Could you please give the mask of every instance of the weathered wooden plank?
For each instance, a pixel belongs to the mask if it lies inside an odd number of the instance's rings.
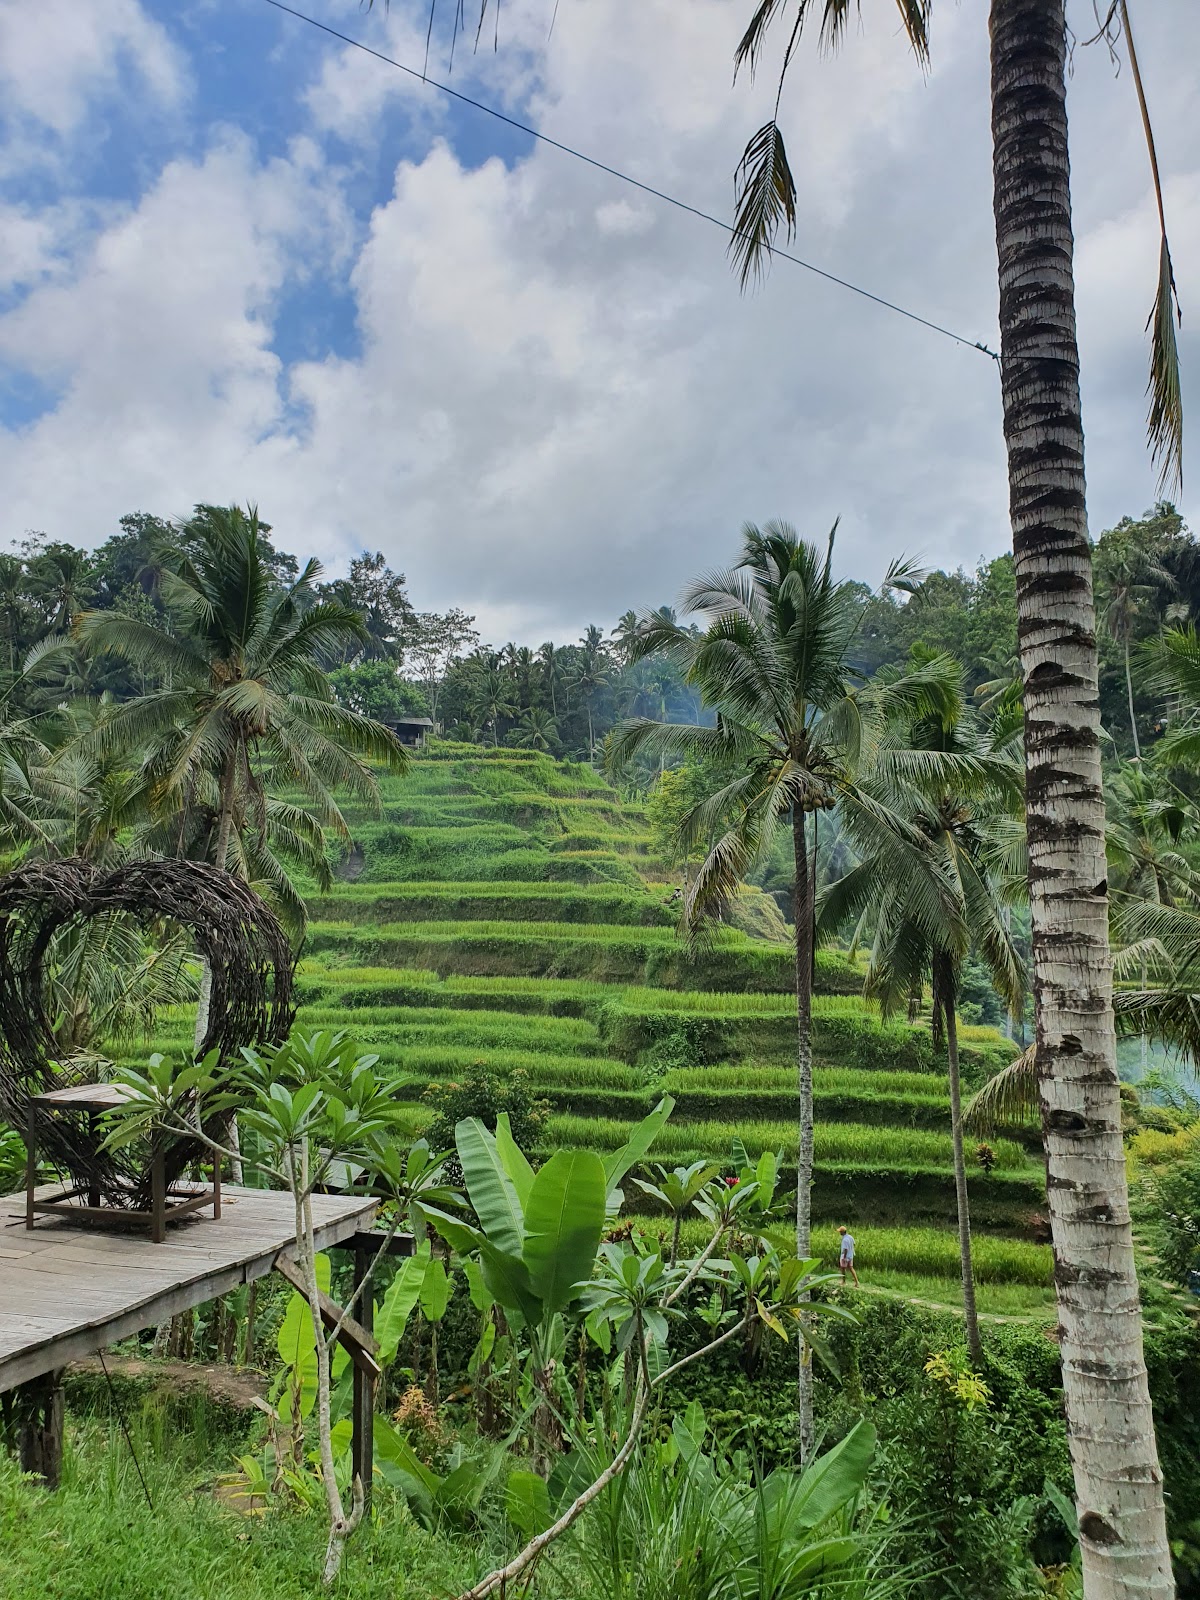
[[[161,1244],[154,1244],[142,1233],[115,1233],[67,1223],[59,1216],[39,1220],[32,1232],[25,1230],[23,1201],[11,1195],[0,1202],[0,1391],[22,1383],[271,1272],[278,1254],[294,1241],[294,1212],[290,1196],[276,1192],[226,1189],[224,1214],[220,1220],[201,1214],[178,1224]],[[312,1201],[317,1248],[328,1249],[370,1226],[375,1205],[359,1197],[315,1196]]]

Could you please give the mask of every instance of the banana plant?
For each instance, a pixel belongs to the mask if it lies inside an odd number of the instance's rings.
[[[425,1211],[452,1248],[461,1255],[478,1257],[483,1287],[504,1312],[510,1329],[524,1330],[529,1342],[533,1440],[538,1459],[544,1464],[562,1441],[554,1385],[565,1343],[562,1314],[579,1299],[591,1279],[606,1221],[624,1201],[618,1186],[633,1166],[643,1159],[675,1104],[668,1096],[633,1130],[626,1144],[606,1158],[589,1151],[559,1151],[536,1171],[514,1141],[507,1113],[499,1114],[495,1135],[477,1118],[463,1120],[456,1128],[456,1145],[465,1185],[478,1225],[468,1224],[430,1205]]]

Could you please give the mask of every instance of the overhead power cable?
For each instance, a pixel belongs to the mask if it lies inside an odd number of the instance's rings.
[[[676,208],[709,223],[731,237],[740,237],[739,231],[718,217],[519,121],[496,108],[463,93],[286,4],[281,0],[265,0],[266,4],[299,20],[468,106],[484,113],[518,131]],[[975,349],[999,363],[999,355],[982,341],[972,340],[883,297],[776,246],[769,246],[769,255],[795,265],[833,284],[970,349]]]

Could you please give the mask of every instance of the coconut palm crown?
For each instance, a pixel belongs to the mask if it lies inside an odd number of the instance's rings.
[[[150,673],[158,686],[110,710],[89,738],[96,749],[137,752],[153,780],[159,807],[179,817],[179,840],[192,839],[186,853],[206,855],[247,878],[264,869],[264,848],[273,834],[282,847],[321,872],[320,828],[348,839],[348,829],[334,794],[340,790],[377,804],[379,787],[368,761],[401,771],[408,758],[385,726],[335,703],[321,663],[367,634],[360,614],[335,601],[318,600],[314,586],[321,565],[311,560],[294,581],[283,586],[273,579],[262,556],[263,528],[255,508],[205,507],[180,529],[177,549],[163,553],[162,590],[173,628],[113,613],[86,612],[77,622],[77,636],[89,651],[119,656]],[[209,822],[198,847],[194,841],[196,818]],[[292,805],[280,790],[299,792],[304,804]]]

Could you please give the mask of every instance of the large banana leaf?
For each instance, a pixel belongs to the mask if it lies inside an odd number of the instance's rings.
[[[534,1172],[529,1162],[516,1144],[511,1132],[510,1118],[508,1112],[500,1112],[497,1118],[496,1137],[497,1149],[505,1171],[516,1189],[521,1206],[526,1207],[534,1178]]]
[[[420,1292],[420,1304],[422,1313],[428,1322],[439,1322],[444,1315],[453,1289],[453,1281],[441,1260],[435,1258],[428,1262]]]
[[[604,1226],[607,1186],[605,1168],[599,1156],[587,1151],[559,1152],[541,1167],[534,1178],[526,1207],[524,1257],[532,1289],[541,1301],[544,1317],[562,1309],[574,1298],[580,1285],[589,1280]]]
[[[802,1475],[788,1507],[789,1532],[818,1527],[862,1490],[874,1453],[877,1435],[873,1425],[863,1419],[837,1445],[818,1458]]]
[[[508,1312],[519,1311],[528,1323],[535,1325],[541,1320],[541,1303],[532,1286],[527,1268],[522,1258],[497,1249],[486,1238],[478,1246],[483,1283],[494,1298]]]
[[[421,1293],[427,1269],[430,1263],[431,1248],[427,1239],[413,1255],[404,1260],[395,1275],[375,1316],[374,1333],[380,1348],[380,1362],[386,1366],[393,1360],[409,1317]]]
[[[609,1191],[619,1183],[629,1170],[644,1158],[674,1109],[675,1101],[671,1096],[665,1095],[654,1110],[637,1125],[625,1145],[605,1158],[604,1171]]]
[[[504,1167],[495,1138],[479,1119],[471,1118],[457,1123],[456,1144],[471,1204],[490,1243],[506,1255],[516,1258],[521,1256],[524,1237],[524,1217],[517,1191]]]
[[[281,1416],[290,1417],[293,1390],[298,1387],[300,1415],[307,1416],[315,1401],[317,1388],[317,1364],[315,1334],[310,1306],[307,1297],[293,1290],[277,1335],[277,1350],[289,1371],[280,1406]],[[330,1261],[326,1254],[318,1254],[314,1260],[318,1287],[327,1294],[330,1286]]]

